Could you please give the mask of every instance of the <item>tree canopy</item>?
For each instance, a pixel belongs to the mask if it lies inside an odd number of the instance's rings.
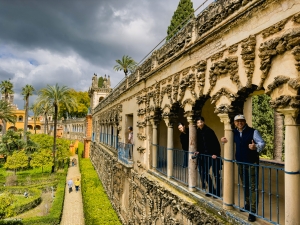
[[[116,60],[117,64],[118,65],[115,65],[113,69],[116,71],[121,71],[123,70],[126,77],[128,73],[129,72],[133,73],[136,68],[137,64],[130,56],[126,55],[124,55],[121,60]]]
[[[90,103],[90,99],[88,95],[88,92],[77,91],[73,89],[70,89],[69,91],[69,95],[73,97],[75,100],[77,104],[77,107],[72,109],[72,108],[68,110],[65,105],[66,104],[61,104],[60,107],[60,111],[59,116],[62,117],[66,118],[68,116],[70,117],[81,118],[86,116],[88,112],[88,110]]]
[[[169,40],[190,20],[188,19],[194,17],[194,11],[193,4],[191,0],[180,0],[177,8],[172,17],[171,22],[168,28],[167,32],[167,36],[166,40]]]

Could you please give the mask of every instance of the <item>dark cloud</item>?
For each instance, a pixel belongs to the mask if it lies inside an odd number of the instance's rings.
[[[100,75],[111,75],[112,86],[116,85],[124,76],[122,72],[116,72],[112,70],[116,60],[125,55],[130,55],[138,62],[164,38],[172,16],[177,7],[179,0],[139,0],[89,0],[85,1],[79,0],[25,0],[0,0],[0,81],[11,78],[16,92],[20,93],[23,85],[32,84],[37,90],[52,84],[66,85],[77,90],[87,90],[94,72]],[[23,105],[21,96],[16,97],[17,104]],[[202,0],[194,0],[194,8],[199,5]]]

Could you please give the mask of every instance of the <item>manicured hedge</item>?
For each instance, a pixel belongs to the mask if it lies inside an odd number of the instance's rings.
[[[81,180],[83,199],[85,222],[86,225],[116,225],[121,224],[116,212],[113,208],[107,195],[90,160],[91,159],[81,159],[82,154],[83,146],[80,142],[78,151],[80,169],[81,173]]]

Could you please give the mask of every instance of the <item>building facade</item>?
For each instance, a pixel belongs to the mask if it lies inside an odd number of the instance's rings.
[[[270,105],[284,116],[285,132],[285,163],[272,166],[262,163],[257,168],[258,183],[256,189],[260,199],[256,212],[252,212],[259,220],[277,224],[300,224],[300,214],[299,210],[300,196],[299,108],[300,34],[300,2],[296,0],[260,0],[244,1],[227,0],[214,2],[186,25],[176,36],[152,53],[134,73],[127,77],[111,92],[96,105],[97,96],[90,90],[92,105],[92,128],[90,148],[88,153],[109,196],[112,203],[124,224],[223,224],[227,222],[231,224],[247,224],[246,214],[239,211],[243,206],[243,185],[239,182],[234,155],[233,130],[233,117],[237,114],[244,113],[247,121],[251,123],[251,96],[265,93],[271,97]],[[222,170],[216,179],[221,179],[222,194],[215,199],[205,196],[207,189],[202,188],[196,161],[191,157],[197,148],[195,117],[202,115],[207,123],[216,133],[219,138],[226,136],[229,142],[222,146]],[[183,168],[181,164],[182,154],[177,125],[179,121],[189,127],[189,143],[188,168]],[[128,127],[133,127],[133,144],[128,144]]]

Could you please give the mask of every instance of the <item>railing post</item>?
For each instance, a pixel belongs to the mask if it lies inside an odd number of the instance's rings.
[[[189,124],[189,152],[190,154],[188,156],[188,171],[189,169],[188,176],[188,180],[189,190],[191,191],[195,191],[196,189],[195,190],[197,179],[197,160],[193,160],[191,159],[192,153],[197,151],[197,138],[196,125],[193,116],[191,115],[192,116],[187,116],[187,120]]]
[[[300,147],[299,125],[295,122],[298,114],[298,109],[288,108],[283,109],[277,109],[280,113],[284,114],[285,136],[285,198],[285,225],[300,225],[300,215],[299,211],[300,199],[300,173],[299,175],[300,167],[300,158],[299,145]]]
[[[228,114],[217,114],[220,118],[221,122],[225,123],[224,124],[224,137],[226,137],[228,141],[228,142],[224,144],[224,162],[223,169],[224,173],[223,184],[223,208],[226,209],[231,209],[233,208],[234,200],[234,175],[233,177],[234,171],[234,164],[232,161],[234,160],[233,141],[233,134]]]

